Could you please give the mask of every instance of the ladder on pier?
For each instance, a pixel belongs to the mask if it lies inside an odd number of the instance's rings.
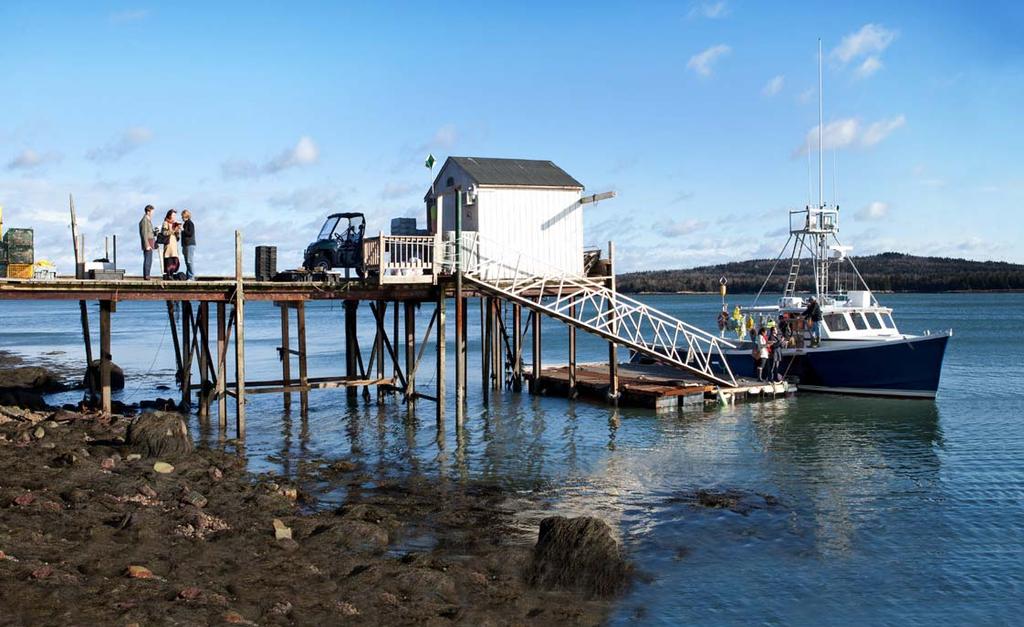
[[[722,352],[722,347],[733,348],[731,343],[607,287],[604,278],[586,277],[565,272],[474,232],[462,232],[461,264],[464,280],[480,291],[522,306],[618,344],[661,363],[679,368],[699,378],[724,387],[736,387],[736,381]],[[455,242],[446,242],[444,254],[446,267],[455,268]],[[713,369],[713,361],[722,365]]]

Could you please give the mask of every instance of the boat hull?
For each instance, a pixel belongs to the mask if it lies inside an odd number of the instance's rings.
[[[938,388],[946,345],[951,334],[947,333],[908,337],[885,341],[826,341],[818,348],[784,349],[780,372],[798,379],[799,390],[862,395],[916,398],[934,398]],[[749,349],[724,350],[730,368],[736,376],[756,377],[757,373]]]

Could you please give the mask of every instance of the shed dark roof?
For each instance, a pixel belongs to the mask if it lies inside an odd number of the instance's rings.
[[[584,186],[551,161],[501,158],[454,157],[448,159],[463,168],[478,185],[498,185],[521,186],[579,188]]]

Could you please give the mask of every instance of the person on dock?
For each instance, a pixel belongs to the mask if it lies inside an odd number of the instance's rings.
[[[782,359],[782,350],[785,346],[787,341],[783,334],[774,329],[769,338],[770,370],[770,380],[774,383],[781,380],[780,372]]]
[[[145,281],[150,279],[153,252],[156,247],[156,237],[152,219],[154,208],[152,205],[147,205],[144,209],[144,215],[139,224],[139,229],[142,251],[144,256],[143,267],[143,277]]]
[[[177,272],[180,266],[178,241],[181,231],[181,224],[175,220],[176,214],[176,210],[172,209],[167,212],[162,226],[160,235],[163,245],[163,275],[165,279],[172,279]]]
[[[181,245],[184,255],[186,270],[186,280],[194,280],[195,276],[193,267],[196,244],[195,231],[195,227],[190,210],[186,209],[182,212],[183,221],[181,231]]]
[[[811,347],[817,347],[820,343],[821,326],[822,318],[822,314],[820,306],[813,296],[809,298],[809,302],[802,315],[804,319],[811,321]]]
[[[757,332],[754,350],[756,354],[755,363],[758,381],[764,382],[764,369],[767,365],[769,354],[769,346],[766,332],[764,327],[760,327]]]

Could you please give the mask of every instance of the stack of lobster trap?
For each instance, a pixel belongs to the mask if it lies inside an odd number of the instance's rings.
[[[0,277],[23,279],[33,279],[34,253],[33,229],[10,228],[4,233],[3,240],[0,244]]]

